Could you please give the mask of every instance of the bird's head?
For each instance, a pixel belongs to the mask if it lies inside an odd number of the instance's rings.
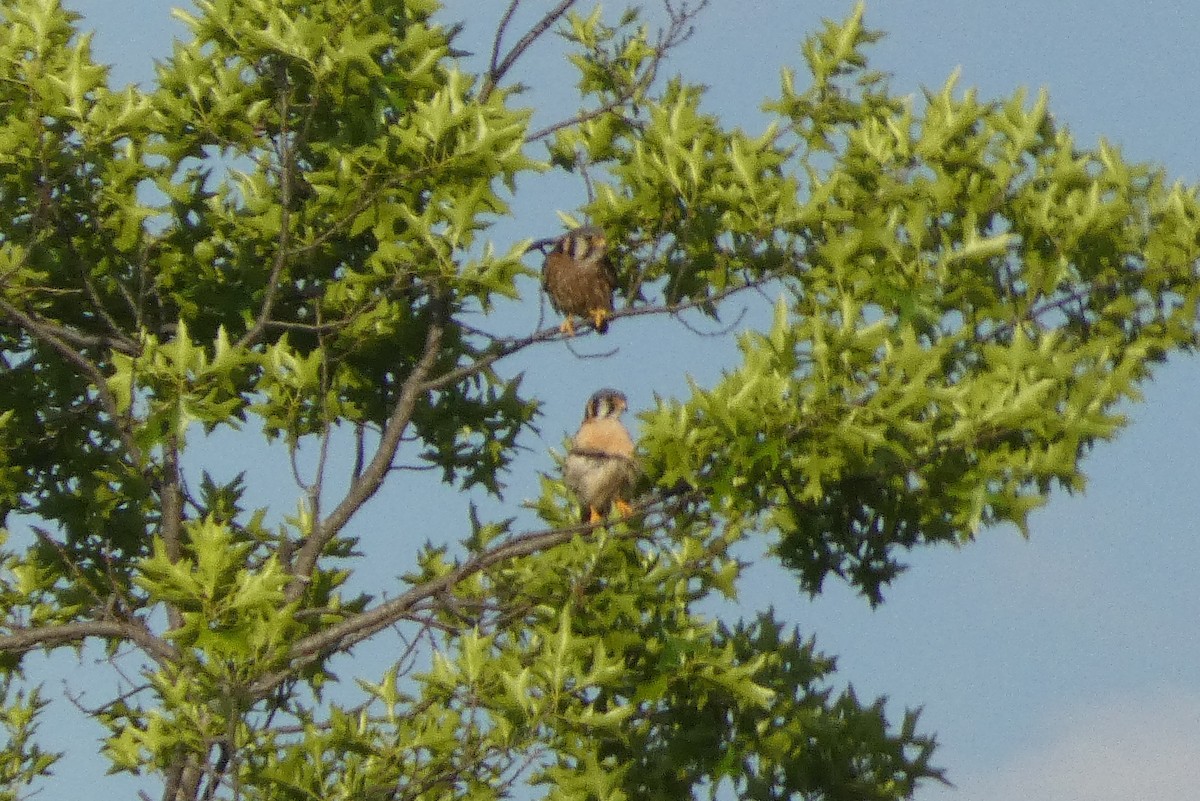
[[[596,392],[589,398],[585,407],[584,421],[606,418],[616,418],[628,408],[627,398],[622,392],[609,388],[604,388]]]
[[[561,239],[559,245],[559,250],[575,260],[579,261],[604,255],[607,251],[607,240],[605,234],[599,227],[588,225],[574,229],[565,234]]]

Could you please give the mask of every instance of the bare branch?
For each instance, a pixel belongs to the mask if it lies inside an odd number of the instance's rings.
[[[54,539],[49,533],[37,526],[31,526],[32,532],[37,539],[55,552],[62,563],[70,572],[81,587],[85,588],[98,608],[111,608],[120,602],[116,600],[119,584],[110,576],[112,597],[106,598],[100,595],[95,585],[87,576],[73,556],[62,543]]]
[[[160,494],[162,519],[160,525],[160,531],[168,558],[174,563],[182,556],[181,533],[183,514],[183,501],[180,487],[181,479],[178,443],[174,435],[166,437],[163,447],[163,476],[160,489]]]
[[[426,382],[421,388],[428,391],[436,390],[452,385],[465,378],[479,373],[498,361],[532,344],[557,338],[561,333],[558,328],[542,330],[526,337],[498,340],[490,352],[471,363],[450,371]]]
[[[562,0],[549,11],[523,35],[497,65],[494,60],[499,51],[499,42],[515,8],[516,1],[510,6],[499,26],[494,47],[493,61],[489,68],[487,79],[481,94],[481,100],[486,101],[494,89],[525,51],[574,5],[577,0]]]
[[[0,636],[0,653],[21,654],[37,649],[79,644],[90,638],[114,639],[132,642],[160,664],[176,662],[180,657],[176,649],[166,641],[154,635],[143,625],[133,622],[109,620],[98,620],[67,623],[61,623],[32,628],[14,628],[11,634]]]
[[[153,688],[153,684],[145,683],[135,686],[130,690],[122,693],[96,707],[87,706],[83,702],[83,693],[72,692],[67,686],[66,680],[64,678],[64,695],[75,709],[89,716],[94,717],[102,714],[106,711],[125,704],[132,698]],[[109,664],[116,666],[111,659]]]
[[[355,425],[355,458],[351,473],[351,479],[352,483],[356,481],[361,477],[365,462],[365,436],[366,428],[364,423],[360,422]]]
[[[748,307],[743,306],[735,319],[726,325],[712,331],[702,331],[684,319],[677,313],[673,316],[689,331],[697,336],[709,338],[726,336],[738,327],[744,318],[748,311]]]
[[[442,310],[437,310],[428,330],[422,356],[402,385],[400,394],[385,427],[374,456],[352,483],[345,496],[324,521],[315,521],[313,533],[298,552],[295,564],[295,577],[286,592],[290,602],[301,595],[303,583],[314,569],[321,550],[349,521],[362,505],[378,491],[394,461],[396,453],[419,399],[429,391],[426,379],[440,353],[445,324]]]
[[[521,0],[512,0],[502,16],[497,26],[496,33],[494,37],[492,49],[488,70],[489,75],[495,74],[497,70],[500,57],[499,51],[504,34]]]
[[[620,350],[619,346],[615,346],[606,350],[592,353],[584,353],[577,350],[572,340],[568,339],[565,343],[568,350],[575,358],[583,360],[590,359],[602,359],[610,357],[616,354]]]
[[[591,110],[582,111],[571,117],[549,125],[527,135],[525,139],[526,143],[533,143],[541,140],[564,128],[572,127],[602,116],[613,111],[629,102],[641,86],[640,82],[636,88],[632,88],[609,101]]]
[[[288,444],[288,452],[289,464],[293,480],[297,487],[307,495],[311,494],[312,486],[302,477],[299,462],[299,443],[291,440]]]
[[[287,242],[290,237],[286,227],[288,219],[288,213],[285,206],[282,213],[280,241],[277,245],[277,250],[260,309],[254,325],[238,340],[237,348],[247,348],[254,345],[267,327],[278,289],[281,275],[287,259]]]
[[[137,343],[125,336],[124,330],[106,310],[92,282],[85,271],[81,270],[81,278],[84,289],[92,303],[93,308],[96,313],[109,329],[113,343],[110,347],[114,347],[119,344],[124,352],[136,353],[138,349]]]

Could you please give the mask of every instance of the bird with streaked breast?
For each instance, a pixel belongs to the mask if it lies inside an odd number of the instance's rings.
[[[617,274],[608,253],[607,237],[599,227],[589,225],[575,228],[559,238],[545,258],[542,273],[542,283],[554,309],[565,317],[559,331],[569,336],[575,335],[573,317],[577,316],[590,319],[598,333],[605,334],[614,309],[613,295],[617,285]]]

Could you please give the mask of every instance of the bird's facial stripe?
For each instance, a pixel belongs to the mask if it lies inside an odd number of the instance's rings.
[[[591,242],[587,237],[581,236],[571,236],[568,243],[569,253],[575,259],[580,260],[586,257],[591,250]]]
[[[591,411],[592,418],[605,418],[619,415],[626,407],[625,401],[619,395],[604,395],[593,400]]]

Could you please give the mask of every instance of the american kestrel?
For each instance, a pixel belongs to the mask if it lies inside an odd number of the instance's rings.
[[[594,226],[581,226],[560,237],[545,258],[542,274],[543,285],[555,310],[565,317],[559,329],[569,336],[574,334],[573,316],[591,318],[597,332],[602,334],[607,331],[609,318],[613,311],[613,294],[617,284],[616,272],[608,255],[607,240],[602,230]]]
[[[638,471],[634,453],[634,444],[628,431],[618,418],[628,408],[625,394],[613,389],[600,389],[589,398],[585,407],[583,421],[571,444],[564,464],[564,481],[580,501],[582,516],[586,522],[597,523],[615,506],[621,515],[628,515],[632,510],[626,498],[632,490]]]

